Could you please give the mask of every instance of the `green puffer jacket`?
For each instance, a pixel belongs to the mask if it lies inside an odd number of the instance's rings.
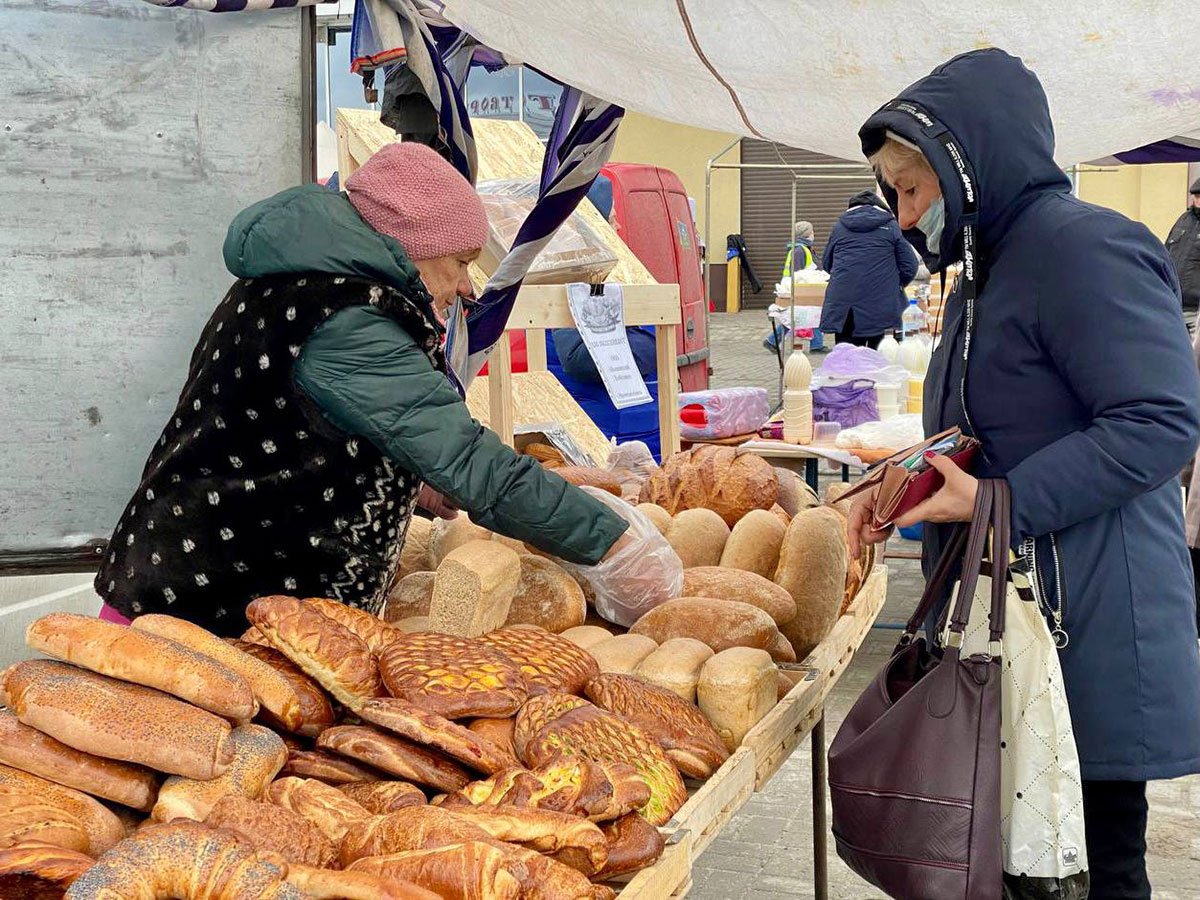
[[[336,313],[316,330],[302,348],[293,370],[294,380],[336,428],[368,439],[393,461],[457,503],[478,524],[573,562],[590,565],[599,561],[628,526],[620,516],[528,458],[518,455],[472,418],[456,390],[397,321],[371,306],[355,306]],[[294,273],[322,273],[370,279],[430,303],[416,269],[399,243],[369,227],[343,195],[312,185],[280,193],[241,212],[232,223],[223,249],[227,268],[240,279]]]

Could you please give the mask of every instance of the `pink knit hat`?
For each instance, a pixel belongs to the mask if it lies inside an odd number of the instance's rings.
[[[423,260],[477,250],[485,245],[489,233],[487,216],[479,196],[467,180],[431,148],[416,142],[391,143],[378,151],[346,181],[345,188],[353,205],[364,220],[376,230],[397,240],[412,260]]]

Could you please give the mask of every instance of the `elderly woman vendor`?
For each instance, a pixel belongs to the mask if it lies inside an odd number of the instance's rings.
[[[115,528],[107,556],[95,582],[110,618],[167,612],[228,636],[245,629],[244,606],[261,594],[323,595],[372,612],[380,611],[418,495],[427,510],[465,508],[477,523],[584,567],[642,550],[622,515],[512,450],[474,419],[446,376],[439,314],[471,290],[467,271],[489,235],[484,207],[471,185],[432,150],[405,142],[385,147],[347,181],[344,195],[313,185],[288,190],[244,210],[230,227],[224,248],[225,262],[237,280],[217,306],[196,344],[179,401],[146,461],[141,480]],[[608,587],[636,592],[666,590],[666,576],[622,568],[621,577],[637,582]]]

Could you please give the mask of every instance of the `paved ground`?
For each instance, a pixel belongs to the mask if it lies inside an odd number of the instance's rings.
[[[755,795],[696,864],[692,897],[713,900],[740,898],[813,898],[812,866],[811,751],[807,742],[796,751],[764,791]],[[1156,900],[1200,900],[1200,776],[1151,785],[1152,813],[1148,842],[1150,869]],[[778,366],[759,344],[765,333],[765,314],[753,311],[733,316],[714,314],[710,327],[715,386],[755,384],[767,388],[775,398]],[[827,709],[829,741],[851,705],[887,658],[895,642],[897,631],[878,628],[873,631],[831,697]],[[922,585],[916,563],[899,560],[889,562],[892,572],[888,603],[879,621],[884,624],[899,624],[915,606]],[[879,892],[850,872],[830,850],[830,896],[836,900],[861,900],[879,897]]]

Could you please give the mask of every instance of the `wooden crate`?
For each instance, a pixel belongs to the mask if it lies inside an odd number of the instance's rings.
[[[706,782],[689,786],[689,800],[662,830],[669,832],[672,845],[657,864],[635,875],[620,891],[621,899],[656,900],[684,896],[691,884],[691,870],[699,857],[755,792],[762,790],[824,713],[824,703],[873,625],[886,599],[888,571],[884,565],[875,566],[852,605],[839,619],[827,637],[798,667],[804,673],[795,687],[747,735],[741,746]],[[682,854],[673,848],[688,847],[687,876],[681,876]]]

